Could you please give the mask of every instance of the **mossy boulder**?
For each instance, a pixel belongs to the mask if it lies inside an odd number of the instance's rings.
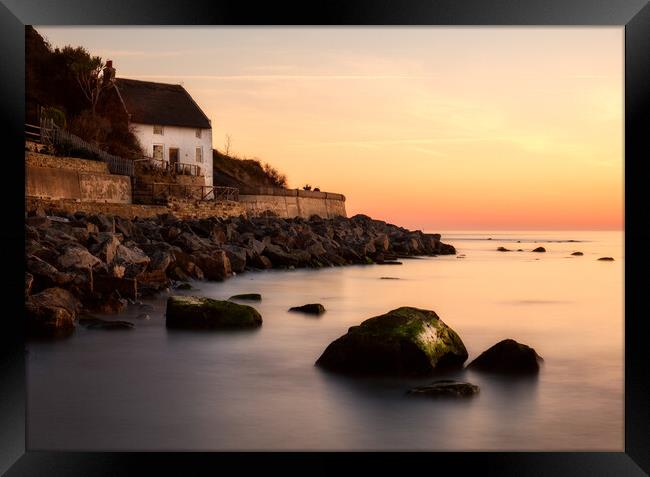
[[[478,394],[480,390],[479,386],[466,382],[461,382],[450,380],[439,380],[428,385],[417,387],[412,389],[407,392],[408,395],[433,398],[442,397],[470,397]]]
[[[234,295],[229,298],[229,300],[236,300],[255,301],[259,301],[263,300],[261,294],[255,293],[249,293],[245,294],[240,294]]]
[[[538,355],[534,349],[524,344],[519,343],[512,339],[506,339],[494,345],[480,355],[468,365],[468,369],[490,372],[508,374],[533,374],[539,372],[539,363],[544,360]]]
[[[170,296],[167,301],[166,316],[166,327],[173,328],[208,329],[215,328],[249,328],[261,326],[262,318],[258,311],[252,307],[231,302],[196,296]]]
[[[377,375],[428,375],[440,370],[460,368],[469,355],[459,336],[439,318],[435,312],[411,307],[401,307],[385,314],[366,320],[359,325],[349,328],[348,333],[331,343],[317,361],[316,365],[329,370],[343,373]]]
[[[294,312],[298,312],[315,315],[321,315],[326,311],[323,305],[318,303],[313,304],[307,304],[300,306],[290,308],[289,311]]]

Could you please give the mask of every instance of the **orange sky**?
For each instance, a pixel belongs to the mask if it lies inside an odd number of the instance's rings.
[[[300,187],[306,183],[346,195],[348,214],[363,213],[401,225],[430,231],[460,229],[621,229],[623,218],[623,28],[410,28],[180,28],[36,27],[54,46],[82,45],[105,59],[113,59],[118,76],[183,84],[213,121],[213,146],[220,149],[229,133],[234,154],[262,159],[288,174],[290,187]]]

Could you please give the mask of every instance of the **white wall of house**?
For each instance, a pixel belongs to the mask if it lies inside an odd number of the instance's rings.
[[[213,186],[212,129],[201,129],[201,138],[196,137],[197,129],[193,128],[173,126],[163,126],[163,134],[154,134],[154,125],[131,123],[134,128],[134,132],[138,138],[147,156],[154,157],[154,145],[163,145],[163,159],[169,162],[169,148],[179,148],[179,162],[185,164],[194,164],[200,167],[201,173],[205,178],[205,186]],[[202,162],[197,162],[196,153],[197,146],[202,149]]]

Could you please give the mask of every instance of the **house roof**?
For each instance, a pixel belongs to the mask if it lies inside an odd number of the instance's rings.
[[[180,85],[152,82],[121,78],[117,78],[115,83],[119,94],[132,122],[138,123],[211,129],[210,121],[184,88]]]

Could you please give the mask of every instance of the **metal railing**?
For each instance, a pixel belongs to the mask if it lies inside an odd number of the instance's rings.
[[[143,156],[135,161],[140,162],[146,167],[149,167],[153,170],[161,172],[165,174],[187,175],[196,176],[201,176],[202,171],[200,166],[193,164],[189,164],[177,162],[172,163],[172,162],[150,157]]]
[[[188,199],[202,201],[239,201],[239,189],[232,187],[211,186],[180,184],[170,183],[155,182],[151,183],[141,183],[137,185],[133,196],[150,199],[155,202],[163,202],[173,198]]]
[[[98,147],[55,125],[51,119],[43,118],[40,126],[25,123],[25,134],[27,139],[57,148],[66,150],[72,153],[76,151],[83,153],[84,156],[89,156],[93,160],[98,160],[106,163],[110,173],[133,177],[134,173],[134,167],[133,160],[127,159],[107,153]]]

